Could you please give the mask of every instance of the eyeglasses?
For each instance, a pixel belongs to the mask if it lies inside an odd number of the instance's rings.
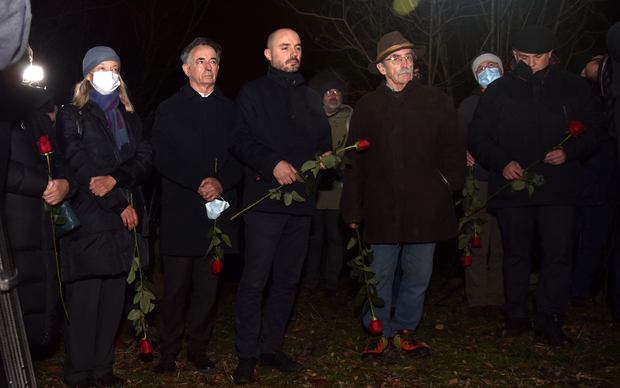
[[[325,92],[325,95],[328,96],[334,95],[335,96],[340,96],[342,93],[338,90],[329,90]]]
[[[494,63],[490,63],[486,66],[482,66],[478,67],[476,71],[476,75],[487,69],[499,69],[499,65]]]
[[[388,58],[385,59],[385,61],[394,64],[400,63],[404,60],[408,63],[412,63],[417,59],[415,55],[413,54],[408,54],[403,57],[399,55],[393,55]]]

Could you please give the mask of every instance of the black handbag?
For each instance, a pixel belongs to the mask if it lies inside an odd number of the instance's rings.
[[[63,219],[66,221],[61,224],[56,223],[55,228],[55,233],[57,238],[61,238],[81,226],[81,223],[73,210],[70,205],[69,201],[62,201],[60,205],[61,212],[58,216],[58,219]]]

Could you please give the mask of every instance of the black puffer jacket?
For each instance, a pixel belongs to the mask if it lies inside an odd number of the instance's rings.
[[[49,136],[52,143],[52,150],[58,150],[57,145],[52,135],[53,129],[49,117],[35,106],[31,106],[23,116],[14,118],[11,123],[11,132],[10,159],[7,171],[5,204],[4,209],[13,261],[19,276],[18,293],[29,343],[34,344],[46,344],[55,337],[59,330],[58,313],[59,291],[50,215],[44,211],[44,203],[42,196],[48,184],[47,162],[45,156],[39,153],[36,142],[43,136]],[[55,179],[66,179],[70,185],[70,190],[65,198],[69,198],[77,189],[70,170],[60,151],[50,153],[51,176]],[[31,95],[36,90],[24,90]]]
[[[79,185],[79,192],[72,205],[83,226],[60,241],[62,256],[61,277],[63,281],[73,281],[85,278],[120,275],[128,272],[133,255],[134,242],[133,233],[125,229],[120,215],[129,204],[131,191],[136,195],[138,190],[131,190],[148,177],[152,166],[152,148],[142,137],[142,124],[137,115],[126,111],[122,103],[118,106],[126,123],[129,140],[119,151],[103,112],[96,103],[90,101],[81,108],[71,105],[64,106],[59,110],[57,118],[57,132],[60,146],[74,173]],[[103,197],[97,197],[89,190],[91,177],[112,175],[117,182],[116,186]]]
[[[579,121],[587,128],[579,138],[570,138],[562,145],[567,159],[562,165],[555,165],[539,162],[530,170],[544,176],[546,183],[540,187],[536,187],[530,200],[526,190],[515,192],[505,189],[488,203],[488,207],[516,207],[532,205],[578,205],[582,203],[582,192],[580,159],[588,156],[599,147],[605,136],[604,123],[605,119],[601,107],[597,105],[591,89],[581,77],[563,70],[553,55],[550,66],[533,74],[531,68],[521,61],[511,65],[505,76],[491,83],[481,97],[468,132],[468,149],[475,158],[490,168],[489,193],[494,193],[508,182],[502,175],[504,168],[512,161],[516,161],[525,169],[543,156],[546,150],[559,144],[568,134],[569,123],[573,120]]]

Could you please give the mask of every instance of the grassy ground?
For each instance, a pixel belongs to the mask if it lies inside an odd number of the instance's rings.
[[[416,336],[432,348],[432,355],[423,359],[413,359],[405,354],[391,348],[380,362],[361,362],[360,357],[367,338],[359,319],[359,311],[352,302],[358,285],[343,279],[337,298],[327,299],[323,295],[299,296],[288,328],[284,350],[307,367],[293,376],[258,368],[256,387],[531,387],[620,387],[620,332],[612,331],[608,307],[600,300],[587,309],[570,309],[567,315],[566,332],[576,341],[569,350],[551,348],[533,338],[532,334],[515,339],[497,339],[494,334],[501,323],[469,318],[460,279],[445,280],[445,276],[435,273],[429,289],[424,315]],[[156,347],[154,362],[144,363],[139,360],[137,342],[133,339],[129,325],[124,328],[121,338],[123,345],[116,349],[115,373],[128,380],[124,387],[233,387],[232,376],[237,360],[234,345],[234,319],[235,283],[225,279],[221,284],[221,291],[212,341],[208,348],[209,355],[217,363],[214,371],[198,373],[186,359],[183,351],[179,357],[177,373],[162,375],[155,371],[159,355]],[[35,362],[38,387],[63,387],[62,376],[63,350],[59,349],[49,360]]]

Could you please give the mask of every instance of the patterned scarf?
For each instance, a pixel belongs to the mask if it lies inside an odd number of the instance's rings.
[[[89,96],[91,100],[97,103],[104,113],[115,139],[117,147],[120,150],[124,144],[129,143],[129,140],[125,122],[123,117],[118,108],[120,99],[117,91],[108,95],[102,95],[94,90],[90,92]]]

